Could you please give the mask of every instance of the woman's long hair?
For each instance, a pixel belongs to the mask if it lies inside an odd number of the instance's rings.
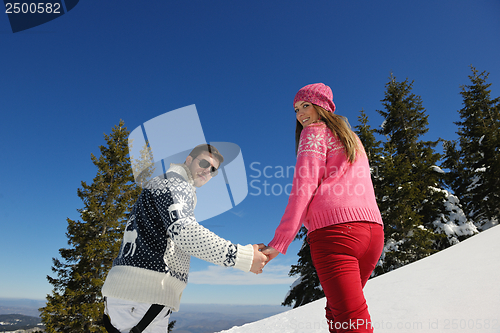
[[[313,104],[313,105],[321,119],[333,133],[343,144],[345,149],[345,153],[348,160],[352,164],[355,160],[360,147],[356,134],[351,129],[350,125],[345,117],[332,113],[317,105]],[[301,134],[303,127],[299,121],[296,121],[296,128],[295,136],[296,142],[296,153],[297,153]]]

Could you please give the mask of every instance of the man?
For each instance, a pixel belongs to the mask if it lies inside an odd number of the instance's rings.
[[[104,322],[108,332],[142,332],[146,333],[167,332],[170,312],[178,311],[182,293],[187,283],[191,255],[218,265],[237,268],[246,272],[261,273],[268,258],[258,250],[265,245],[237,245],[221,238],[197,223],[194,214],[196,199],[195,187],[201,187],[217,174],[218,168],[223,161],[223,156],[211,145],[203,144],[194,148],[186,159],[185,164],[172,164],[166,174],[153,178],[144,188],[133,208],[126,226],[119,255],[115,260],[103,286],[102,293],[105,298],[105,309]]]

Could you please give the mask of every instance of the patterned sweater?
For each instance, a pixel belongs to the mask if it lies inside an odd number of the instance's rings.
[[[172,165],[165,175],[153,178],[144,188],[133,208],[126,226],[119,255],[115,260],[103,286],[101,293],[105,296],[146,303],[165,305],[178,312],[182,293],[187,283],[191,256],[219,265],[238,268],[246,272],[250,270],[253,258],[253,245],[240,246],[234,244],[217,236],[197,223],[193,212],[196,204],[195,190],[189,169],[182,165]]]
[[[359,221],[365,221],[383,224],[379,209],[376,202],[367,156],[363,148],[357,155],[355,162],[351,164],[346,157],[345,149],[342,143],[331,131],[324,122],[319,122],[310,125],[302,130],[298,147],[296,167],[291,192],[285,212],[272,240],[269,245],[284,254],[303,223],[310,233],[317,229],[340,223]]]

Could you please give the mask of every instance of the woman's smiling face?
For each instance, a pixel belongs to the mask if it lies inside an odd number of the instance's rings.
[[[319,119],[319,115],[312,103],[304,101],[299,101],[295,103],[296,118],[301,124],[304,128],[313,123],[318,121]]]

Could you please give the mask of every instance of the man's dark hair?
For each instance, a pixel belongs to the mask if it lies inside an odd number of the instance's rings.
[[[213,146],[208,144],[201,144],[197,146],[190,152],[189,156],[190,156],[194,159],[198,157],[202,152],[208,152],[212,157],[217,159],[219,162],[219,166],[223,163],[224,159],[220,152]]]

